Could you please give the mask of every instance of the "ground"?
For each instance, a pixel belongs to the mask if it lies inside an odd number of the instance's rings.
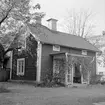
[[[9,82],[5,83],[0,83],[0,84],[4,84],[5,86],[6,87],[12,91],[8,93],[0,93],[0,105],[105,105],[105,103],[99,104],[94,104],[92,103],[105,102],[105,86],[95,85],[96,86],[91,86],[75,87],[69,87],[51,88],[42,88],[36,87],[32,85],[22,84],[12,83],[8,83]]]

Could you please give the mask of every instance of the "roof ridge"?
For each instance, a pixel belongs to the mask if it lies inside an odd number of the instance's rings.
[[[76,37],[78,37],[84,39],[83,37],[72,34],[64,32],[53,30],[49,29],[47,26],[40,24],[39,25],[44,27],[50,31],[53,32],[57,33],[61,33],[69,36],[70,35]],[[33,24],[29,24],[32,25],[34,27],[36,26]],[[38,24],[37,22],[36,25]]]

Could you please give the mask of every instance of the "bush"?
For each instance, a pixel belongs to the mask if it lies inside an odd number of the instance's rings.
[[[44,82],[44,81],[40,83],[37,83],[37,86],[40,87],[64,87],[65,85],[63,83],[59,82],[53,82],[55,81],[48,82]]]
[[[46,75],[43,77],[46,77],[42,80],[44,81],[40,83],[36,86],[45,87],[59,87],[63,86],[64,87],[65,86],[61,81],[59,74],[55,73],[56,74],[53,74],[51,69],[48,69]]]
[[[101,84],[103,82],[100,80],[102,76],[100,75],[94,75],[96,76],[92,76],[90,82],[90,84],[94,85],[95,84]]]

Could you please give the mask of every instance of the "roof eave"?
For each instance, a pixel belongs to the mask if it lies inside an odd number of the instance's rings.
[[[70,46],[62,45],[58,44],[57,45],[61,46],[65,47],[78,49],[91,51],[94,52],[102,52],[98,49],[94,50],[90,49],[79,48]],[[43,44],[48,44],[55,45],[57,44],[51,43],[45,42],[43,41],[39,41]]]

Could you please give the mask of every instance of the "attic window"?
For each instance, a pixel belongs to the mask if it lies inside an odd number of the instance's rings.
[[[58,45],[53,45],[53,51],[60,51],[60,46]]]
[[[86,50],[82,50],[82,55],[87,55],[87,51]]]

